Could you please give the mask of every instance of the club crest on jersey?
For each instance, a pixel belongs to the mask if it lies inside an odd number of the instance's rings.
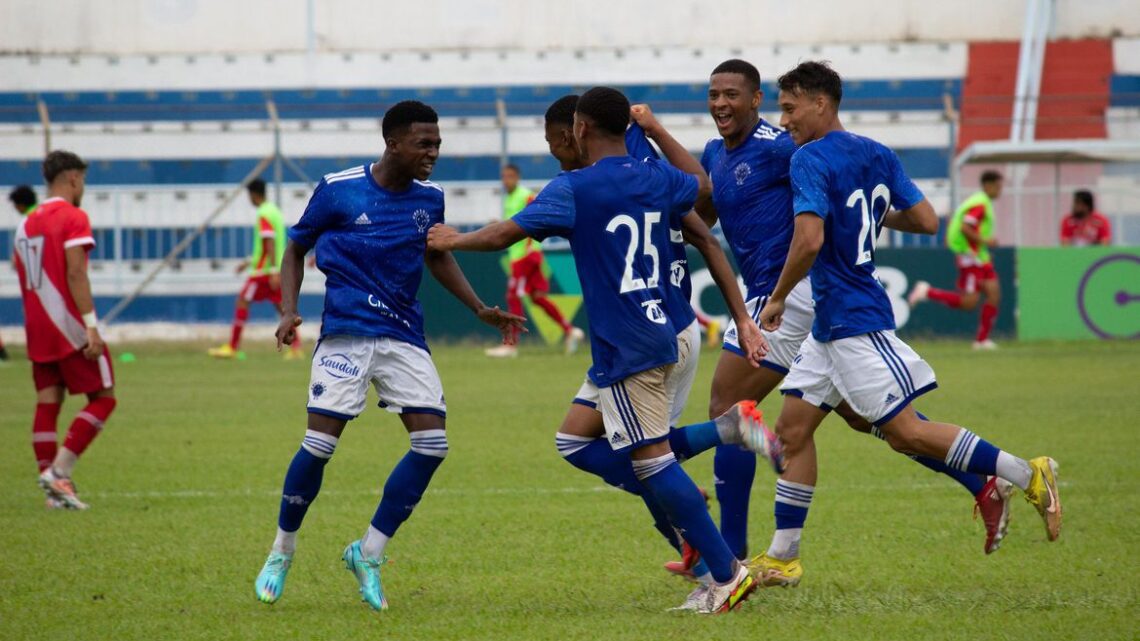
[[[412,219],[420,233],[424,233],[428,225],[430,219],[428,213],[425,209],[416,209],[412,215]]]
[[[667,323],[667,318],[660,306],[661,300],[659,298],[641,303],[641,305],[645,310],[646,317],[654,323],[663,325]]]
[[[686,260],[674,260],[671,264],[670,282],[674,286],[681,287],[685,274],[685,270]]]
[[[321,356],[318,365],[329,375],[335,378],[344,379],[359,376],[360,372],[359,368],[347,355],[340,353]]]
[[[311,387],[311,394],[312,398],[316,399],[321,397],[325,393],[326,389],[324,384],[320,382],[316,382]]]
[[[733,172],[737,185],[743,185],[745,180],[750,176],[752,172],[750,166],[745,162],[741,162],[734,168]]]

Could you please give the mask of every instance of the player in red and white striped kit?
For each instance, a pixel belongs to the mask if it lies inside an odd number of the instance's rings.
[[[37,402],[33,427],[33,446],[40,471],[39,486],[45,491],[49,508],[87,509],[87,505],[78,498],[71,477],[75,462],[101,430],[116,404],[110,354],[98,331],[91,288],[87,273],[88,253],[95,244],[88,216],[79,206],[84,191],[86,163],[74,153],[56,150],[48,154],[42,166],[50,197],[20,223],[15,234],[16,262],[23,302],[29,359],[32,363]],[[88,403],[76,416],[61,447],[57,447],[57,422],[65,392],[87,395]]]

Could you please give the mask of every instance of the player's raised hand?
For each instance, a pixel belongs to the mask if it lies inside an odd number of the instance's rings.
[[[97,360],[103,353],[105,349],[105,344],[100,335],[97,328],[91,327],[86,329],[87,338],[87,342],[82,351],[83,356],[89,360]]]
[[[640,103],[631,106],[631,118],[648,133],[654,128],[658,126],[658,122],[648,104]]]
[[[516,345],[519,335],[528,331],[525,325],[527,318],[501,310],[498,306],[492,307],[484,306],[477,314],[480,320],[498,329],[502,335],[504,345]]]
[[[746,323],[738,326],[738,344],[753,367],[759,367],[762,359],[766,356],[769,351],[769,345],[757,326],[751,323]]]
[[[295,313],[284,313],[282,316],[275,334],[277,351],[281,351],[283,345],[292,345],[296,337],[296,328],[300,326],[303,322],[302,317]]]
[[[452,227],[442,223],[437,223],[428,229],[427,238],[427,248],[436,251],[449,251],[454,248],[454,241],[459,235],[459,231]]]
[[[771,332],[777,331],[782,322],[782,318],[785,308],[785,303],[783,300],[769,299],[761,311],[759,318],[762,326],[764,330]]]

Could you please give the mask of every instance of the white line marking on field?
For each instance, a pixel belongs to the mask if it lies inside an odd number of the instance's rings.
[[[248,488],[228,490],[199,490],[195,489],[160,491],[96,491],[83,493],[85,497],[123,499],[210,498],[280,496],[280,490],[254,490]],[[596,494],[622,491],[609,486],[589,487],[539,488],[527,487],[501,487],[462,489],[458,488],[429,488],[426,494],[445,496],[510,496]],[[943,489],[956,491],[957,485],[944,482],[923,482],[903,485],[890,484],[847,485],[843,488],[864,491],[935,490]],[[325,496],[381,496],[379,491],[355,491],[327,489],[320,492]],[[1062,487],[1071,487],[1076,484],[1071,481],[1062,481],[1057,484]]]

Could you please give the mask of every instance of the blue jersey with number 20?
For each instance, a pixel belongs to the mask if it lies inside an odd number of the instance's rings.
[[[642,160],[629,156],[604,157],[587,168],[560,174],[544,188],[532,203],[512,219],[531,237],[541,240],[550,236],[562,236],[570,241],[589,319],[593,362],[588,376],[600,387],[607,387],[638,372],[677,361],[677,331],[668,314],[667,296],[677,296],[678,288],[669,285],[670,227],[679,227],[679,219],[690,211],[698,191],[697,179],[658,160]]]
[[[791,179],[795,215],[817,215],[824,219],[824,242],[811,271],[816,316],[812,332],[817,341],[828,341],[895,328],[892,304],[877,276],[874,262],[875,242],[888,209],[905,210],[919,204],[925,197],[905,174],[895,153],[874,140],[844,131],[834,131],[799,148],[791,159]]]

